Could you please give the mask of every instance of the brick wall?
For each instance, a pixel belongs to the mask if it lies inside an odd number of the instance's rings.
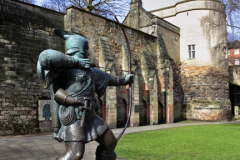
[[[49,90],[43,90],[39,79],[36,74],[36,65],[39,53],[44,50],[50,48],[64,51],[64,42],[52,34],[52,28],[63,28],[63,15],[54,11],[19,2],[6,0],[1,0],[0,5],[0,63],[1,61],[0,74],[0,135],[17,134],[25,134],[39,132],[39,124],[37,120],[38,112],[37,113],[38,105],[38,99],[50,99]]]

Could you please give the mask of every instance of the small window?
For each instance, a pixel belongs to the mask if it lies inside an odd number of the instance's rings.
[[[195,45],[190,45],[188,46],[189,58],[195,58]]]
[[[234,49],[234,54],[236,54],[234,55],[239,54],[239,49]]]
[[[239,59],[235,59],[235,65],[239,65]]]

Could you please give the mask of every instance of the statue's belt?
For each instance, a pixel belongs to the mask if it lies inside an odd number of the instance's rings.
[[[78,119],[78,115],[77,117],[75,110],[77,108],[82,112],[81,121],[81,126],[82,128],[85,124],[86,118],[86,113],[96,109],[95,107],[96,105],[96,99],[93,97],[78,97],[78,101],[77,99],[78,104],[75,103],[71,105],[67,106],[65,105],[68,109],[66,114],[65,110],[64,112],[65,108],[63,104],[60,108],[60,113],[59,117],[63,125],[65,126],[73,124]],[[67,101],[66,103],[71,103]]]
[[[96,99],[92,97],[84,97],[83,100],[84,98],[84,103],[83,107],[81,104],[79,107],[79,108],[82,112],[81,125],[81,127],[84,127],[85,123],[86,115],[86,111],[87,111],[91,112],[93,108],[95,109],[94,106],[95,108]]]
[[[90,101],[88,103],[92,101],[94,101],[95,103],[96,99],[92,96],[74,96],[76,95],[66,93],[61,87],[60,89],[58,89],[54,96],[54,99],[58,104],[66,106],[71,106],[75,105],[80,106],[85,105],[86,101]]]
[[[95,105],[96,101],[97,100],[93,97],[79,97],[77,98],[79,102],[80,101],[85,105],[80,105],[79,108],[81,110],[86,110],[91,111]]]

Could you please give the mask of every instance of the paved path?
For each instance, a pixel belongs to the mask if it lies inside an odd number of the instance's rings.
[[[4,137],[0,137],[0,160],[53,160],[60,155],[64,153],[65,149],[64,143],[59,143],[50,136],[52,135],[38,135],[36,136],[22,136]],[[136,132],[138,132],[152,130],[156,130],[175,127],[193,125],[213,124],[236,123],[240,123],[240,121],[236,121],[232,122],[221,122],[189,123],[180,123],[166,124],[146,126],[136,127],[131,127],[126,129],[125,134]],[[94,160],[95,158],[95,151],[97,146],[97,142],[94,141],[87,144],[86,145],[85,151],[84,160]],[[116,137],[121,133],[122,129],[113,129],[113,131]]]

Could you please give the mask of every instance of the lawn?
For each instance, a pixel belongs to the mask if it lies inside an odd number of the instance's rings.
[[[123,136],[118,143],[116,150],[116,153],[119,158],[130,160],[160,160],[164,159],[169,160],[190,160],[194,159],[201,160],[229,160],[240,159],[240,124],[224,124],[220,125],[209,125],[191,126],[179,127],[170,129],[166,129],[154,131],[142,132],[135,133]]]

